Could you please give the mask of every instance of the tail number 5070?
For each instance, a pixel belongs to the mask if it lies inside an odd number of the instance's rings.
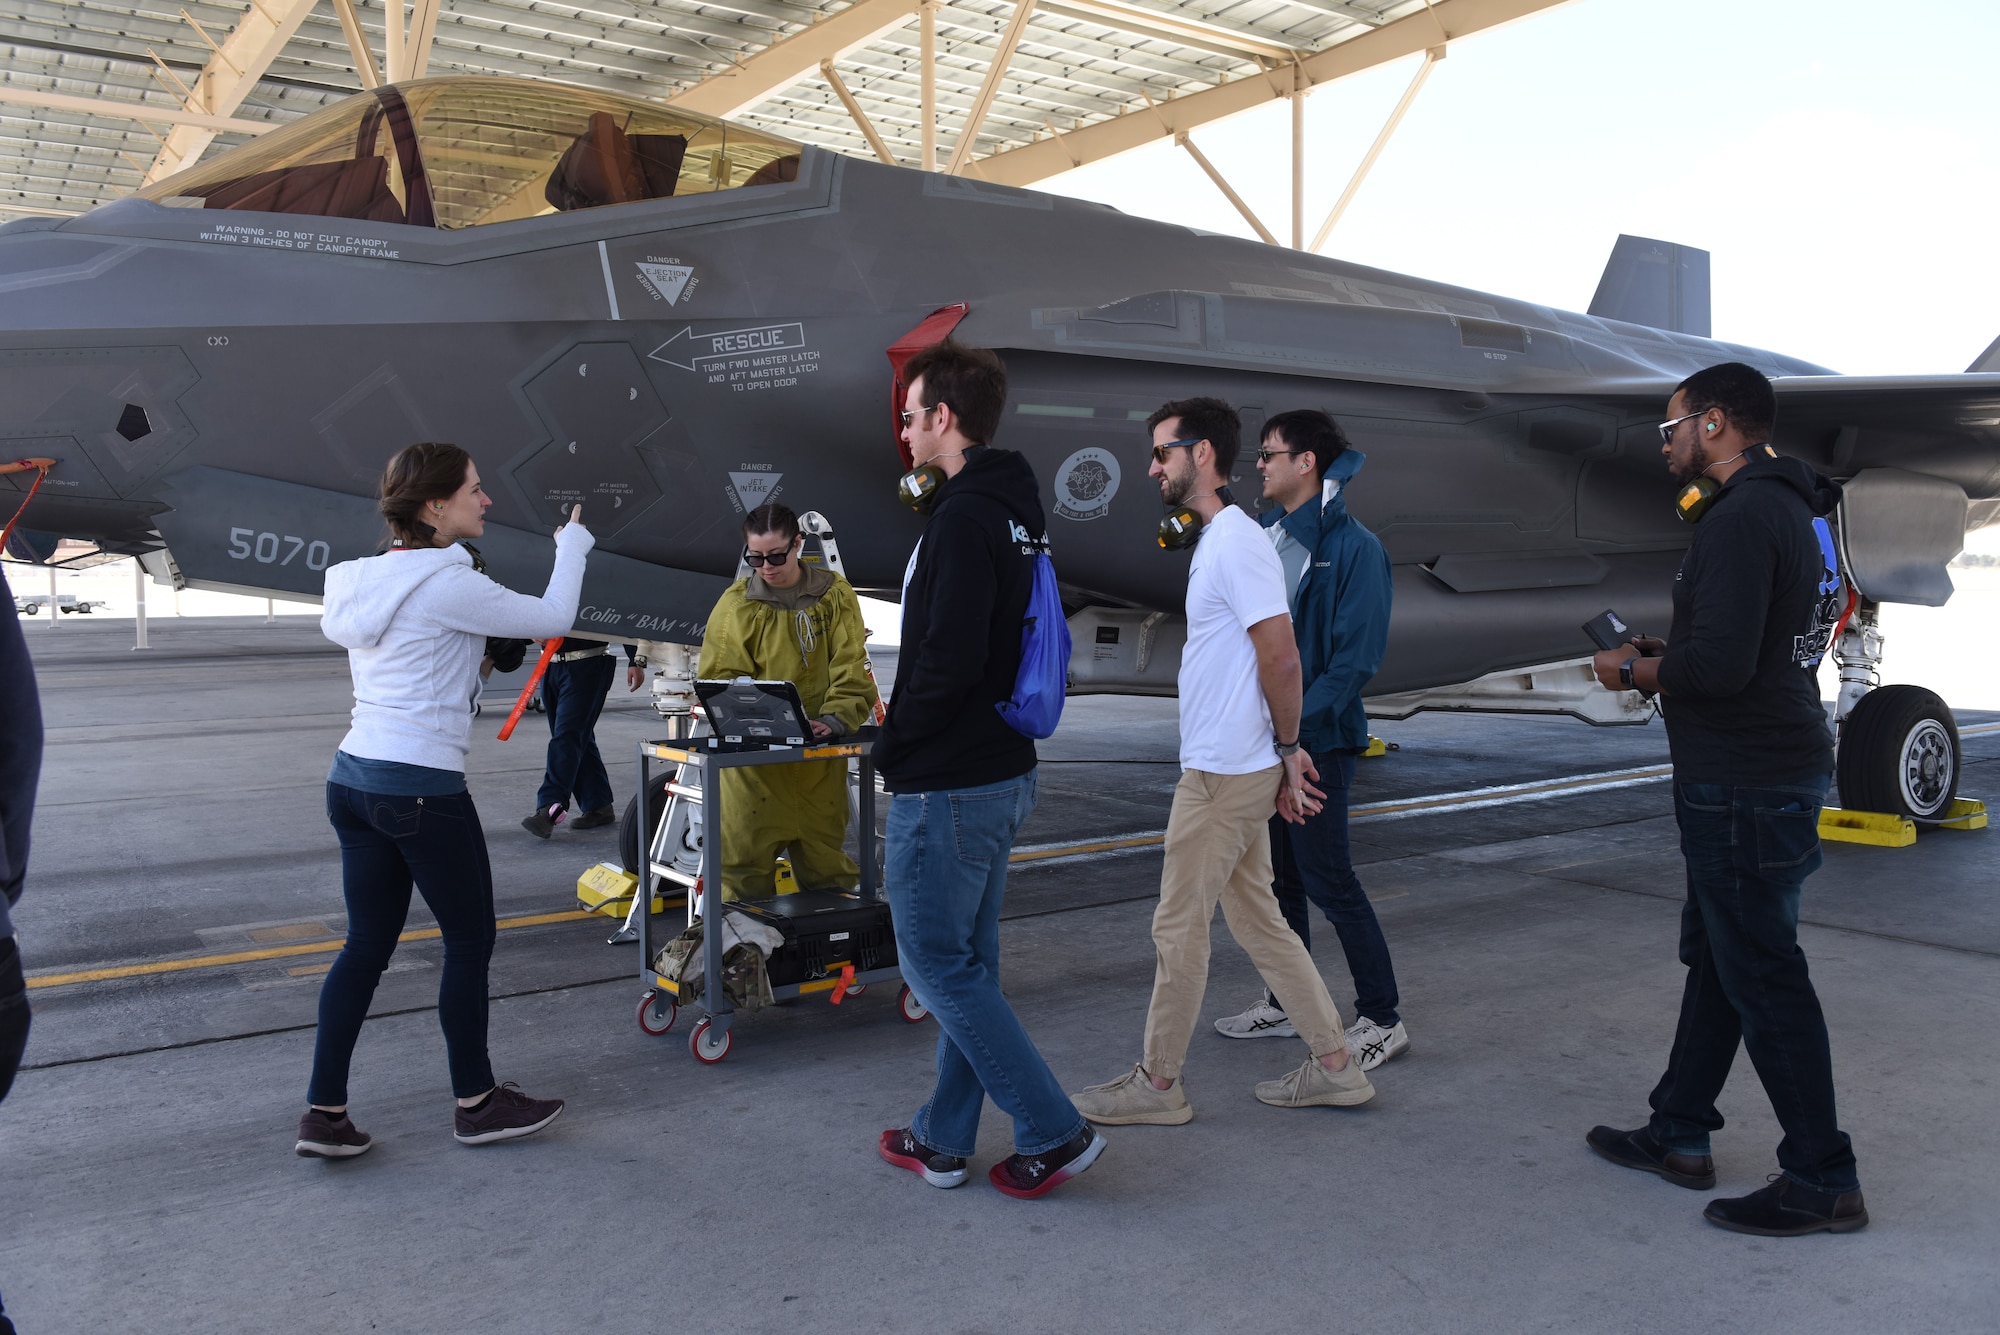
[[[230,530],[230,557],[237,560],[254,560],[263,564],[290,565],[303,551],[306,568],[316,571],[325,569],[330,559],[330,546],[323,540],[307,540],[296,536],[254,531],[250,528],[236,527]]]

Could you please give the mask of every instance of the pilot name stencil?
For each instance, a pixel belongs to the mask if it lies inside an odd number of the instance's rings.
[[[1055,510],[1057,515],[1078,522],[1094,520],[1106,515],[1120,484],[1120,467],[1114,454],[1101,448],[1089,447],[1071,454],[1059,467],[1054,478]]]
[[[736,393],[796,387],[802,377],[818,372],[820,353],[806,346],[806,337],[799,321],[697,334],[688,326],[649,353],[649,359],[702,375],[704,384],[728,387]]]

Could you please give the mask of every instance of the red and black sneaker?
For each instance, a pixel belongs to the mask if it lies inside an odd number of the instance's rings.
[[[879,1152],[882,1159],[892,1165],[918,1173],[932,1186],[947,1189],[962,1185],[967,1177],[966,1159],[940,1153],[918,1142],[908,1129],[891,1129],[883,1132],[879,1141]]]
[[[1109,1142],[1093,1128],[1087,1125],[1062,1146],[1038,1155],[1015,1154],[993,1166],[988,1179],[1000,1191],[1015,1198],[1036,1199],[1085,1171],[1098,1159]]]

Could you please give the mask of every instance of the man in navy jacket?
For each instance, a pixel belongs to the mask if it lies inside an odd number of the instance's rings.
[[[25,1049],[30,1019],[23,972],[8,911],[21,895],[29,851],[29,837],[43,749],[43,726],[32,665],[4,573],[0,575],[0,672],[0,752],[0,1099],[5,1099]],[[0,1335],[12,1335],[13,1326],[0,1308]]]
[[[1326,797],[1320,811],[1293,825],[1273,816],[1270,827],[1277,899],[1289,925],[1310,948],[1309,903],[1319,906],[1334,926],[1356,988],[1355,1021],[1346,1032],[1350,1053],[1363,1070],[1371,1070],[1410,1047],[1388,947],[1375,913],[1350,863],[1347,801],[1357,757],[1370,743],[1361,692],[1378,669],[1386,646],[1392,599],[1390,563],[1379,540],[1346,510],[1345,489],[1366,461],[1327,413],[1306,408],[1276,415],[1266,423],[1258,459],[1266,498],[1276,505],[1260,517],[1277,548],[1285,573],[1304,681],[1300,742],[1318,760]],[[1288,1037],[1296,1029],[1268,993],[1246,1012],[1215,1021],[1218,1031],[1231,1038]]]

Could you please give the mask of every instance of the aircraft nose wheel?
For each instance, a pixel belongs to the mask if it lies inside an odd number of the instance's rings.
[[[1837,768],[1841,805],[1849,809],[1897,814],[1920,821],[1944,819],[1955,797],[1960,777],[1960,743],[1954,717],[1942,699],[1929,690],[1909,685],[1882,686],[1864,695],[1847,718],[1840,739]]]
[[[661,1036],[672,1030],[677,1020],[678,1006],[674,998],[662,991],[655,989],[642,994],[637,1013],[638,1023],[642,1030],[650,1035]]]
[[[900,1014],[905,1021],[913,1024],[920,1023],[929,1016],[929,1010],[906,984],[900,990],[898,1000]]]

